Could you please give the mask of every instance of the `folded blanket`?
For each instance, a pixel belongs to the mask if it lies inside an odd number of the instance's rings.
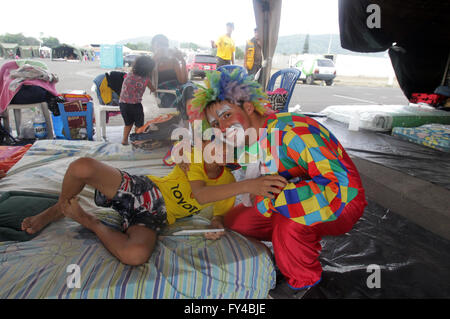
[[[0,194],[0,242],[5,241],[25,241],[30,240],[38,234],[29,234],[21,230],[21,224],[24,218],[36,215],[55,204],[58,200],[58,196],[54,195],[17,191],[8,191]]]
[[[58,83],[58,77],[54,74],[45,69],[38,66],[31,65],[25,64],[17,69],[10,71],[10,76],[13,80],[9,85],[9,89],[12,91],[16,91],[25,80],[41,80],[47,82],[54,83]]]
[[[4,111],[10,103],[13,98],[23,85],[32,85],[41,87],[46,90],[50,93],[55,96],[59,95],[57,91],[56,92],[55,82],[50,82],[44,81],[40,79],[24,79],[15,90],[10,90],[9,86],[14,79],[10,75],[11,72],[18,69],[20,66],[24,66],[25,64],[19,60],[17,61],[10,61],[3,64],[0,68],[0,113]]]

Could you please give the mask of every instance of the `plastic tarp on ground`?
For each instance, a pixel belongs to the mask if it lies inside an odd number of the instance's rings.
[[[450,29],[448,23],[450,12],[450,2],[438,0],[339,0],[339,18],[341,45],[346,49],[358,52],[378,52],[388,50],[399,83],[408,100],[413,92],[424,93],[432,93],[442,82],[449,58],[450,48]],[[379,27],[370,27],[367,23],[368,19],[373,22],[371,14],[375,14],[379,12]],[[374,9],[373,5],[377,5],[380,10]]]
[[[305,298],[450,298],[450,242],[426,230],[389,210],[370,201],[362,217],[347,235],[336,237],[326,237],[320,242],[323,248],[320,259],[323,269],[322,280],[314,294],[309,295]],[[377,282],[375,271],[379,273]]]
[[[427,181],[439,186],[450,189],[450,154],[420,145],[409,142],[387,134],[368,131],[366,130],[352,131],[348,130],[348,125],[326,118],[315,118],[331,131],[345,148],[349,154],[365,159]]]

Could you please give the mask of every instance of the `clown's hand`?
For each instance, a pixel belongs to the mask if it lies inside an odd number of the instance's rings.
[[[211,223],[209,227],[213,229],[224,229],[223,220],[223,216],[214,216],[211,221]],[[224,230],[223,232],[215,232],[205,233],[204,237],[207,239],[214,240],[220,239],[221,237],[225,235],[225,234]]]
[[[267,175],[260,177],[256,178],[247,180],[247,192],[253,195],[257,195],[267,197],[271,199],[274,199],[276,195],[280,193],[287,183],[287,180],[283,177],[279,175]]]

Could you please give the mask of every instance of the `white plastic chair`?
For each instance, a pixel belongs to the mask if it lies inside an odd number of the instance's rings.
[[[20,134],[21,116],[21,110],[26,109],[36,108],[40,108],[43,115],[45,119],[47,127],[47,139],[53,139],[54,137],[53,130],[53,126],[51,116],[46,102],[40,102],[42,103],[24,104],[12,104],[8,105],[4,115],[5,119],[6,129],[9,130],[9,115],[8,111],[13,110],[16,128],[17,136],[21,135]]]
[[[120,111],[119,106],[102,105],[98,99],[96,92],[96,85],[95,82],[91,88],[94,98],[93,104],[95,120],[95,131],[96,141],[102,141],[102,139],[106,140],[106,112],[111,111],[117,112]]]

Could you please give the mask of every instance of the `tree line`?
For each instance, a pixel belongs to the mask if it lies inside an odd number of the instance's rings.
[[[59,46],[60,44],[59,40],[55,37],[50,36],[48,37],[41,37],[39,41],[37,38],[24,36],[22,33],[13,34],[9,33],[4,33],[6,34],[0,35],[0,43],[12,43],[17,44],[23,46],[29,45],[32,46],[37,46],[41,44],[42,41],[42,46],[46,46],[52,48]]]

